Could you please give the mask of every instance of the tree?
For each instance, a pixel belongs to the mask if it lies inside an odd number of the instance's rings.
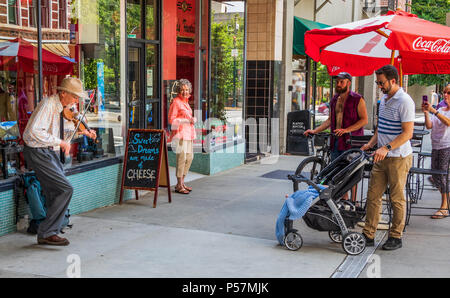
[[[445,25],[446,23],[446,15],[450,10],[450,0],[413,0],[411,4],[406,4],[411,7],[411,12],[416,15],[420,18],[437,23]],[[419,75],[411,75],[409,79],[409,84],[412,85],[417,84],[427,86],[434,85],[438,85],[442,86],[449,82],[450,82],[450,74],[440,75],[429,75],[421,74]]]
[[[73,0],[71,5],[72,9],[72,13],[71,24],[78,24],[78,17],[83,17],[84,21],[90,24],[97,24],[99,31],[99,44],[96,45],[95,57],[87,57],[83,66],[85,75],[84,77],[86,88],[94,90],[97,86],[97,62],[104,62],[105,93],[109,95],[113,95],[118,99],[120,96],[120,7],[120,0],[98,0],[94,2],[86,0]]]

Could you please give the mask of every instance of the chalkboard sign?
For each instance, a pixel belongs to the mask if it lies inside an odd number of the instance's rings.
[[[123,203],[122,202],[123,189],[136,189],[136,199],[138,199],[138,190],[154,190],[155,192],[153,207],[156,207],[157,196],[158,192],[158,187],[168,187],[169,204],[171,200],[170,186],[168,165],[167,152],[167,148],[164,130],[144,129],[129,129],[127,138],[126,149],[124,158],[122,184],[119,204]]]

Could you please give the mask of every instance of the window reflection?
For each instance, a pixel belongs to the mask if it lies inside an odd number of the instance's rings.
[[[159,124],[159,114],[158,81],[157,70],[158,72],[157,61],[158,56],[157,53],[157,45],[146,45],[146,73],[145,71],[146,79],[146,107],[145,105],[146,113],[146,128],[158,128]]]
[[[142,38],[141,28],[142,18],[140,0],[127,0],[126,4],[127,22],[127,34],[128,38]]]
[[[158,39],[157,32],[158,26],[156,26],[157,22],[158,22],[157,15],[157,0],[145,0],[146,4],[146,8],[145,6],[146,12],[146,39],[150,40],[154,40]]]
[[[61,0],[55,1],[41,0],[42,36],[42,97],[49,97],[57,94],[57,87],[66,75],[80,78],[91,98],[81,98],[76,109],[80,115],[85,114],[88,126],[97,131],[98,138],[96,142],[76,134],[72,144],[72,157],[65,166],[100,158],[114,156],[121,153],[123,144],[120,93],[120,0]],[[36,1],[28,0],[7,0],[8,18],[0,18],[0,27],[4,24],[16,24],[9,29],[11,41],[0,40],[0,49],[8,49],[10,54],[1,51],[0,74],[0,146],[19,146],[24,144],[20,138],[39,100],[39,77],[36,73],[37,58]],[[0,161],[2,174],[14,172],[13,168],[24,171],[23,157],[13,152]],[[64,125],[66,130],[72,126],[66,121]],[[18,51],[19,48],[27,50]]]
[[[129,101],[128,99],[129,114],[128,116],[129,122],[128,124],[130,128],[140,128],[140,107],[141,93],[140,95],[141,87],[140,89],[141,83],[141,49],[134,47],[128,47],[128,77],[129,81],[128,88],[128,93]]]
[[[234,130],[234,134],[241,138],[242,114],[242,109],[244,97],[244,52],[245,38],[244,34],[245,30],[245,1],[229,1],[223,2],[215,1],[211,1],[211,93],[210,110],[211,116],[227,122],[228,126]]]

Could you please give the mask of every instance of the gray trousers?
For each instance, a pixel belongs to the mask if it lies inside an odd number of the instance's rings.
[[[34,170],[37,178],[41,185],[42,190],[46,200],[47,216],[45,220],[40,223],[38,231],[38,238],[45,238],[58,234],[66,211],[69,205],[73,192],[73,188],[68,180],[65,176],[62,165],[57,155],[52,149],[44,148],[32,148],[24,146],[24,156],[28,168]]]

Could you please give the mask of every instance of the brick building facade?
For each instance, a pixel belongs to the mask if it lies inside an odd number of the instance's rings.
[[[0,0],[0,40],[9,40],[19,37],[33,41],[37,41],[36,24],[36,0]],[[42,36],[43,42],[62,43],[68,43],[70,38],[70,8],[71,0],[42,0],[41,3],[42,14],[41,12]]]

